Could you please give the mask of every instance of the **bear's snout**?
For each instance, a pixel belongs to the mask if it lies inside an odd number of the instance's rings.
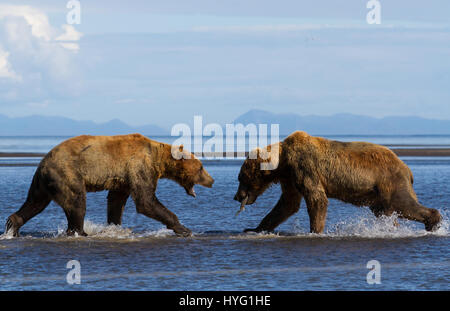
[[[204,186],[208,188],[212,188],[212,186],[214,183],[214,179],[212,178],[210,178],[207,182],[203,184]]]
[[[208,188],[212,188],[213,183],[214,185],[214,180],[210,175],[206,173],[201,176],[199,184],[203,186]]]
[[[247,192],[243,190],[238,190],[238,191],[234,197],[234,201],[235,200],[239,202],[242,202],[243,199],[247,197]]]

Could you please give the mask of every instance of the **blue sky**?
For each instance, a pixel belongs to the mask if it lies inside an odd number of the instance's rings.
[[[366,20],[366,0],[328,1],[229,1],[81,1],[81,25],[66,26],[67,0],[41,1],[0,0],[0,113],[12,116],[36,114],[64,116],[101,122],[118,118],[132,125],[155,124],[168,128],[174,123],[191,121],[193,115],[203,115],[205,122],[229,122],[250,109],[262,109],[274,112],[326,115],[338,113],[352,113],[381,117],[387,115],[413,115],[450,120],[450,1],[381,1],[381,25],[367,25]]]

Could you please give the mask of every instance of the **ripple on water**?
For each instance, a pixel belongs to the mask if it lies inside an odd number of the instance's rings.
[[[445,216],[439,229],[433,232],[429,232],[423,229],[419,229],[413,223],[406,221],[401,221],[396,214],[389,216],[383,216],[379,218],[367,216],[362,216],[354,219],[350,218],[337,223],[333,225],[322,234],[317,234],[306,232],[295,223],[291,231],[281,231],[273,233],[265,232],[258,233],[252,232],[245,233],[237,231],[216,231],[194,232],[191,239],[234,239],[238,240],[291,238],[330,239],[355,238],[374,239],[416,238],[429,236],[442,237],[449,237],[449,224],[450,223]],[[88,238],[76,236],[67,237],[64,226],[59,226],[57,232],[26,232],[21,235],[21,239],[45,239],[68,240],[81,240],[85,239],[94,240],[138,241],[142,239],[163,238],[172,238],[176,237],[173,231],[165,228],[154,230],[139,232],[135,232],[130,228],[114,225],[98,224],[86,219],[84,229],[88,236]],[[6,240],[13,239],[12,233],[11,232],[0,235],[0,240]]]

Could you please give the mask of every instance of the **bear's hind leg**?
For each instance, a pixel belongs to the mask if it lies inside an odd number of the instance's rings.
[[[68,222],[67,236],[68,235],[70,236],[76,233],[81,236],[87,236],[84,230],[84,220],[86,209],[86,200],[85,195],[82,199],[81,196],[77,199],[77,203],[73,202],[72,204],[66,204],[63,208],[66,214]]]
[[[47,207],[51,200],[47,191],[41,181],[38,172],[34,176],[25,202],[19,210],[8,217],[6,224],[5,233],[12,231],[14,237],[19,236],[19,231],[20,227],[24,225],[28,221],[35,216],[41,212]]]
[[[19,237],[19,229],[29,220],[41,212],[47,207],[51,200],[49,199],[47,195],[31,196],[29,195],[26,201],[19,210],[8,217],[6,224],[5,233],[12,231],[14,237]]]
[[[84,231],[84,219],[86,211],[86,194],[84,191],[80,191],[80,192],[69,195],[65,194],[63,198],[60,196],[54,200],[61,206],[65,213],[68,223],[68,228],[66,232],[70,237],[76,233],[81,236],[88,236]]]
[[[310,233],[321,233],[324,231],[326,219],[327,212],[328,202],[327,196],[323,190],[316,190],[312,191],[308,191],[305,194],[305,199],[307,207],[308,214],[310,219]]]
[[[400,217],[410,220],[418,221],[424,224],[427,231],[433,231],[437,229],[442,218],[438,210],[432,208],[428,208],[422,205],[417,201],[416,197],[412,195],[407,189],[398,189],[392,196],[389,208],[390,211],[394,211],[399,213]]]
[[[390,216],[392,215],[394,211],[392,209],[388,208],[386,208],[386,205],[382,205],[384,204],[378,202],[373,204],[369,207],[370,209],[377,218],[379,218],[382,216]],[[394,226],[398,228],[399,224],[397,220],[395,219],[393,223]]]
[[[122,217],[125,205],[129,196],[129,192],[125,191],[115,191],[111,190],[108,194],[107,201],[107,220],[108,224],[121,225],[122,221]]]

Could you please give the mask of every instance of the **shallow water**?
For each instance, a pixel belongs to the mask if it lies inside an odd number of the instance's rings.
[[[235,217],[239,205],[232,199],[237,188],[237,176],[241,161],[205,161],[205,167],[216,180],[212,189],[196,187],[197,198],[188,197],[182,188],[171,181],[163,180],[159,183],[157,194],[161,202],[177,214],[181,222],[195,233],[191,238],[179,238],[161,224],[136,213],[133,202],[129,200],[126,207],[122,226],[106,226],[106,192],[89,193],[85,227],[88,237],[65,237],[66,221],[62,209],[53,203],[43,212],[28,222],[21,230],[21,238],[0,236],[0,290],[47,290],[106,290],[113,289],[136,290],[387,290],[449,290],[450,268],[449,248],[450,244],[448,211],[450,194],[450,158],[428,159],[405,159],[415,175],[415,189],[421,202],[427,206],[439,209],[445,218],[438,232],[427,233],[422,224],[401,220],[399,227],[394,226],[395,217],[376,219],[367,208],[359,208],[331,200],[328,212],[325,234],[310,234],[307,214],[303,201],[300,211],[277,229],[276,234],[243,234],[242,229],[256,226],[275,204],[280,194],[279,186],[272,187],[251,206]],[[20,166],[0,167],[0,220],[5,221],[24,201],[35,167],[20,165],[21,160],[9,159]],[[381,285],[370,285],[366,283],[367,262],[374,259],[381,263]],[[74,259],[81,263],[81,285],[70,285],[66,282],[67,262]]]
[[[395,147],[414,147],[418,148],[425,147],[429,148],[438,147],[448,148],[450,145],[450,135],[319,135],[333,140],[346,141],[365,141]],[[0,152],[35,152],[46,153],[60,143],[69,138],[69,136],[0,136]],[[240,144],[248,149],[248,139],[242,136],[236,138],[233,145],[223,145],[223,151],[230,149],[237,152],[237,146],[234,144]],[[192,146],[184,146],[191,151],[201,150],[210,137],[204,137],[199,140],[200,144],[194,144],[194,139],[192,136]],[[172,143],[180,137],[172,136],[147,136],[150,138],[161,142]],[[287,135],[280,135],[279,140],[283,140]],[[268,143],[278,141],[268,138],[267,139]]]

